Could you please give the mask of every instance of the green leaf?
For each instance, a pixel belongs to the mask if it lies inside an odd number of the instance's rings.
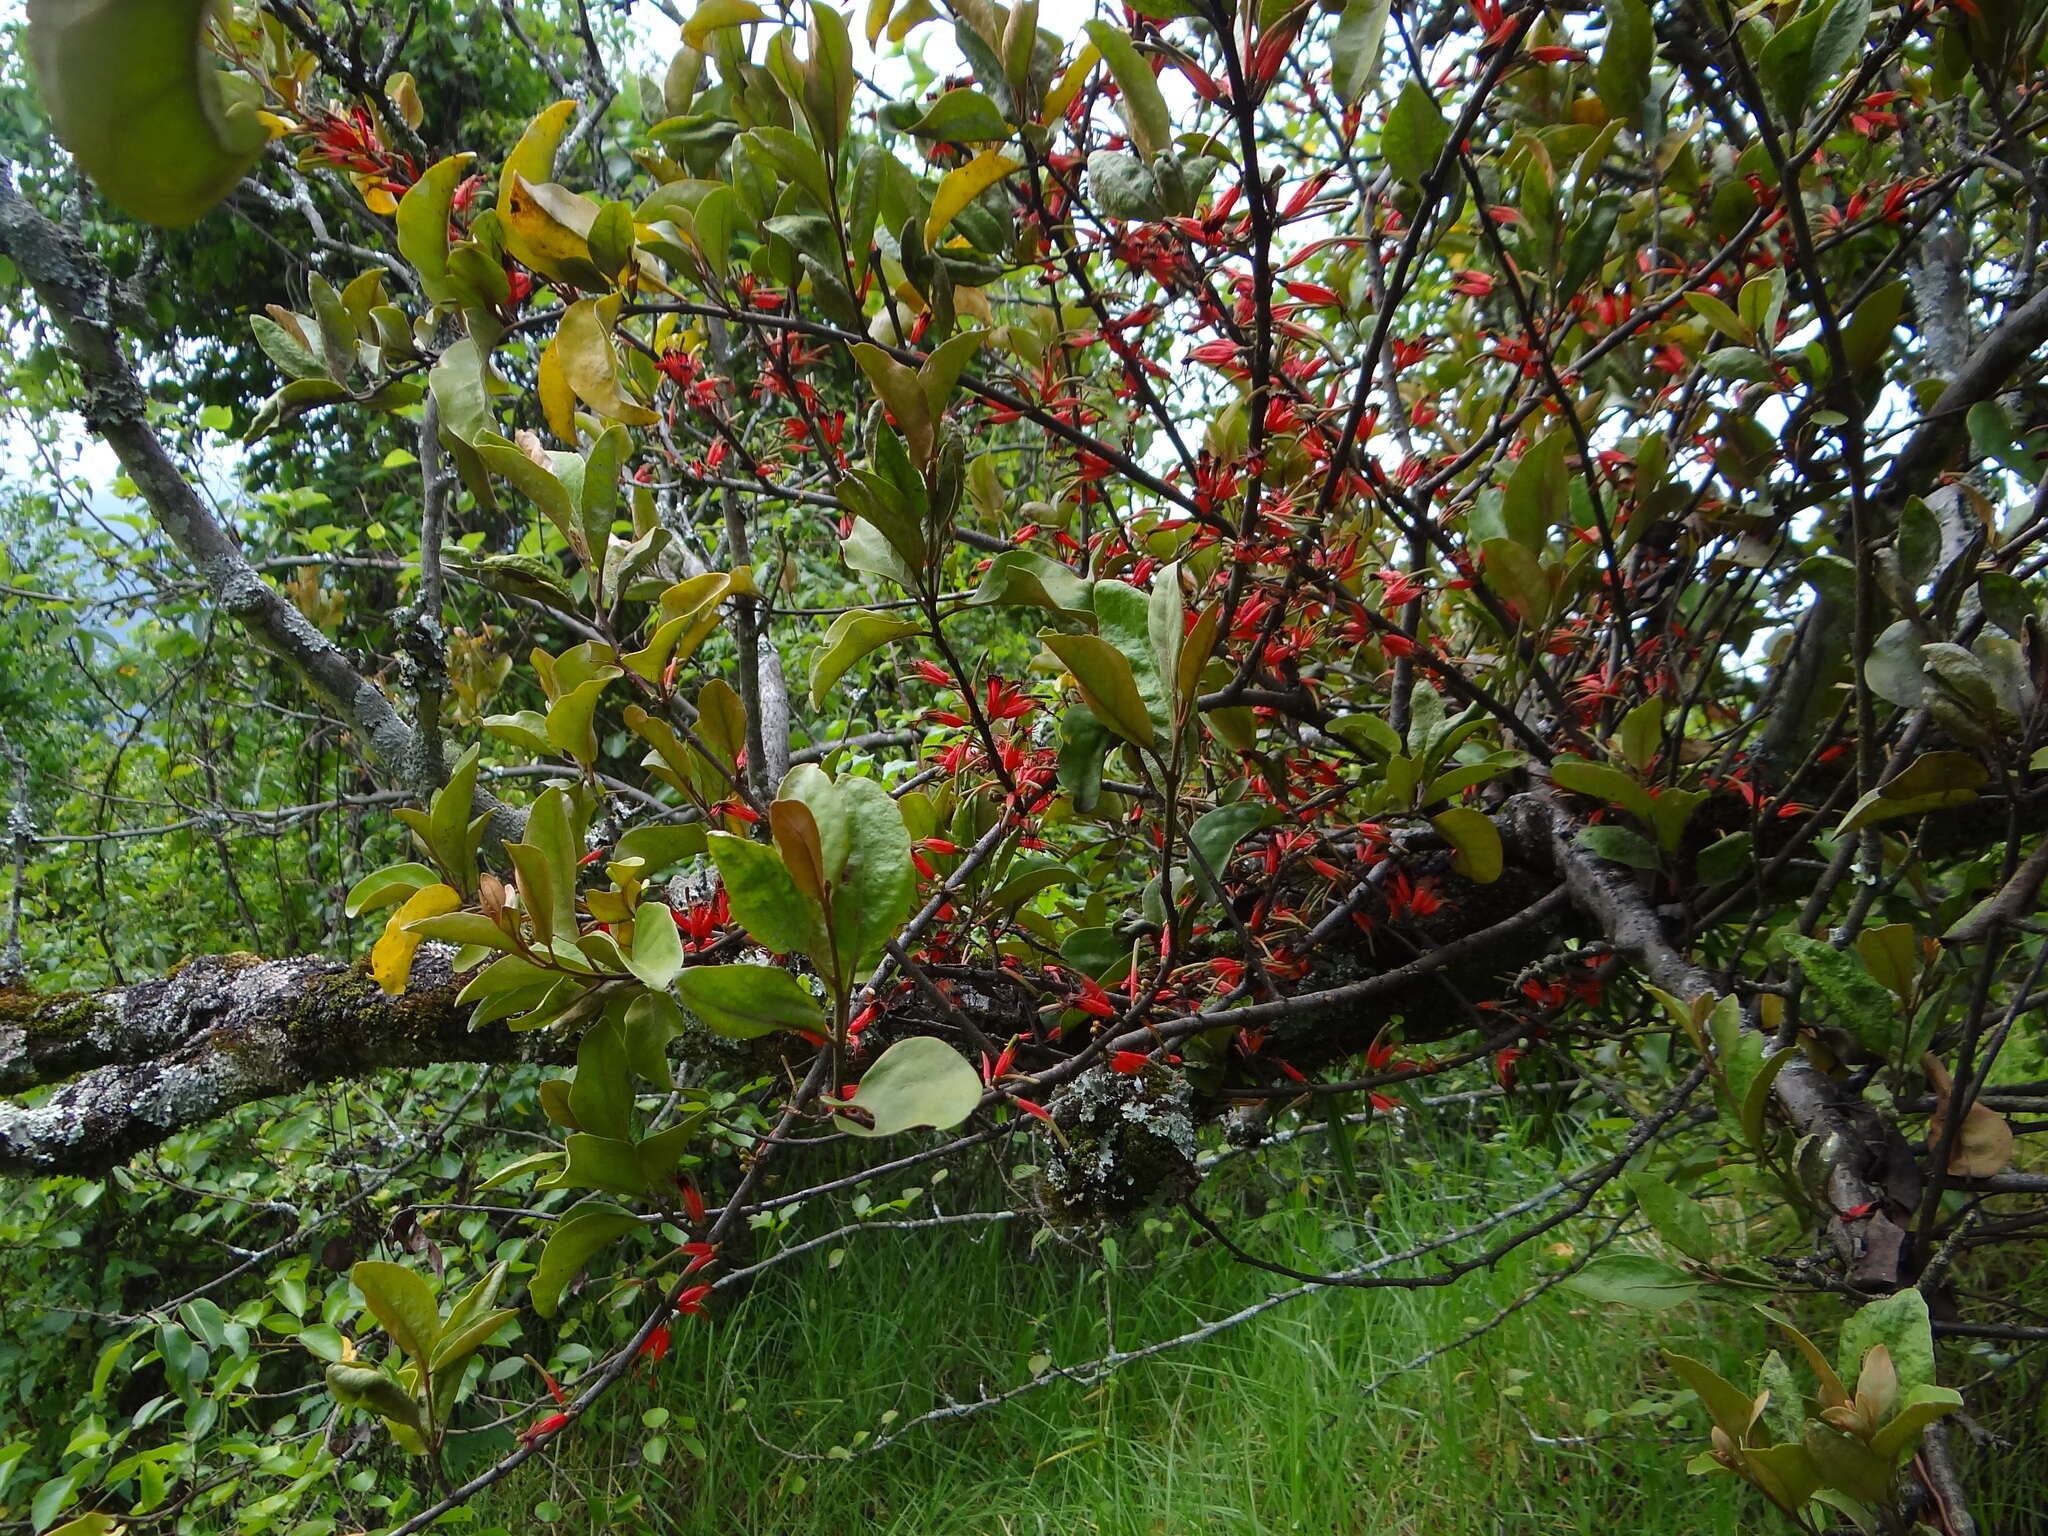
[[[1894,330],[1902,314],[1908,285],[1901,280],[1884,285],[1864,299],[1841,326],[1844,353],[1849,366],[1860,375],[1878,367],[1891,347]]]
[[[1105,20],[1090,20],[1083,28],[1102,56],[1118,86],[1120,94],[1119,109],[1129,129],[1130,141],[1147,164],[1172,148],[1172,121],[1167,105],[1149,64],[1136,48],[1125,29]]]
[[[1422,185],[1437,163],[1450,137],[1451,126],[1426,90],[1412,78],[1405,83],[1382,128],[1380,148],[1387,165],[1397,178],[1414,186]]]
[[[455,302],[458,296],[448,279],[450,206],[453,192],[474,155],[463,153],[444,158],[430,167],[401,197],[395,217],[400,254],[412,265],[428,298],[437,302]]]
[[[1740,1444],[1747,1436],[1757,1411],[1754,1399],[1702,1362],[1667,1350],[1659,1350],[1664,1359],[1696,1394],[1714,1422],[1730,1439]]]
[[[917,368],[916,377],[925,397],[930,418],[936,423],[943,414],[966,366],[979,352],[987,334],[984,330],[969,330],[956,333],[931,352]]]
[[[368,1260],[355,1263],[350,1272],[350,1279],[363,1294],[371,1312],[397,1345],[417,1363],[429,1361],[441,1330],[439,1310],[432,1291],[423,1277],[403,1266],[381,1261]]]
[[[1222,899],[1210,879],[1211,874],[1220,879],[1238,843],[1252,832],[1272,823],[1279,816],[1274,808],[1262,803],[1241,801],[1205,812],[1189,826],[1188,838],[1208,868],[1195,865],[1197,876],[1216,901]]]
[[[1988,771],[1977,757],[1956,751],[1938,751],[1921,754],[1907,769],[1857,801],[1836,831],[1845,833],[1890,820],[1968,804],[1976,799],[1978,788],[1989,779]]]
[[[384,867],[365,876],[352,887],[345,898],[345,914],[352,918],[383,907],[402,903],[418,890],[440,883],[440,875],[426,865],[414,861]]]
[[[1649,793],[1637,780],[1618,768],[1565,754],[1551,764],[1551,778],[1559,787],[1613,804],[1627,811],[1645,825],[1653,824],[1654,810]]]
[[[1723,837],[1701,850],[1696,860],[1696,871],[1700,880],[1711,884],[1733,879],[1750,867],[1753,838],[1749,832],[1736,832]]]
[[[458,1328],[453,1328],[438,1342],[431,1364],[436,1381],[459,1380],[459,1372],[470,1356],[501,1331],[506,1323],[518,1315],[516,1309],[494,1309],[467,1320]]]
[[[843,1115],[834,1117],[837,1127],[857,1136],[882,1137],[917,1128],[949,1129],[963,1122],[979,1104],[983,1087],[975,1067],[943,1041],[926,1035],[897,1041],[864,1074],[852,1102],[872,1118],[872,1124],[861,1124]]]
[[[260,155],[269,135],[256,114],[262,97],[238,89],[231,101],[223,92],[224,77],[212,64],[208,35],[214,0],[29,0],[28,44],[43,102],[58,136],[105,197],[131,215],[159,225],[180,226],[196,220],[230,192]]]
[[[679,932],[670,908],[661,902],[643,900],[634,911],[632,948],[626,959],[636,979],[657,992],[667,989],[683,968],[683,954]]]
[[[826,1024],[820,1005],[791,973],[778,967],[735,964],[686,967],[676,979],[676,991],[686,1006],[716,1033],[732,1038],[754,1038],[785,1029],[822,1032]]]
[[[1655,870],[1661,866],[1661,857],[1655,844],[1631,828],[1612,824],[1584,827],[1575,837],[1574,842],[1602,859],[1646,870]]]
[[[876,958],[908,918],[916,903],[916,872],[901,808],[876,779],[848,776],[834,780],[815,764],[805,764],[791,770],[781,787],[780,800],[800,802],[810,811],[816,826],[838,978],[836,990],[847,992],[855,974]]]
[[[1346,106],[1357,106],[1378,76],[1384,32],[1391,10],[1391,0],[1348,0],[1330,35],[1333,86]]]
[[[1882,1344],[1890,1355],[1901,1395],[1936,1383],[1936,1362],[1929,1314],[1924,1294],[1912,1286],[1862,1306],[1843,1323],[1837,1353],[1839,1375],[1846,1381],[1855,1381],[1868,1350]]]
[[[975,593],[967,601],[976,606],[993,604],[1036,607],[1082,620],[1093,616],[1091,594],[1094,583],[1062,563],[1028,550],[1015,550],[999,553],[992,559]]]
[[[639,861],[642,865],[642,878],[657,874],[690,857],[704,854],[707,850],[706,829],[700,822],[680,825],[656,823],[634,828],[622,836],[614,847],[610,862]]]
[[[1619,733],[1619,743],[1624,761],[1637,773],[1647,773],[1661,748],[1666,706],[1664,698],[1654,697],[1634,707],[1623,719]]]
[[[840,615],[828,629],[811,665],[810,699],[813,709],[821,708],[830,689],[853,664],[886,644],[919,632],[921,627],[917,621],[858,608]]]
[[[1507,535],[1533,555],[1542,553],[1552,529],[1568,526],[1570,519],[1570,495],[1572,479],[1567,462],[1568,434],[1553,430],[1529,448],[1516,463],[1506,483],[1501,511]]]
[[[422,1426],[418,1405],[394,1377],[375,1367],[361,1363],[336,1361],[327,1364],[324,1375],[326,1388],[341,1406],[367,1410],[417,1431]]]
[[[1656,1310],[1668,1309],[1699,1298],[1707,1289],[1667,1262],[1644,1255],[1615,1253],[1599,1256],[1578,1273],[1560,1283],[1565,1288],[1604,1303]]]
[[[58,1514],[73,1501],[79,1482],[79,1475],[73,1474],[47,1480],[39,1486],[29,1505],[30,1526],[33,1531],[44,1532],[54,1522]]]
[[[1874,1054],[1889,1059],[1898,1047],[1902,1025],[1893,993],[1868,972],[1857,957],[1816,938],[1788,933],[1783,940],[1785,951],[1797,964],[1801,973],[1826,1002],[1829,1016]]]
[[[578,1202],[554,1224],[529,1285],[529,1298],[536,1312],[544,1318],[555,1316],[562,1292],[600,1250],[641,1225],[633,1215],[606,1201],[593,1198]]]
[[[764,947],[776,953],[810,953],[823,947],[823,935],[818,908],[798,890],[778,854],[771,848],[728,833],[714,831],[707,836],[708,849],[720,873],[734,918]]]
[[[1499,832],[1490,817],[1475,808],[1454,807],[1430,818],[1432,826],[1455,851],[1453,866],[1456,872],[1479,884],[1489,884],[1499,879],[1504,867],[1504,851]]]
[[[1800,15],[1770,38],[1757,58],[1756,70],[1780,116],[1794,126],[1802,119],[1816,92],[1859,51],[1871,17],[1870,0],[1826,0],[1820,5],[1809,5]]]
[[[567,1107],[577,1128],[595,1135],[621,1141],[630,1139],[633,1110],[633,1076],[628,1062],[623,1028],[616,1016],[607,1016],[587,1029],[578,1045],[576,1073],[567,1094]]]
[[[1871,1442],[1871,1448],[1879,1457],[1895,1464],[1911,1452],[1921,1432],[1928,1425],[1963,1408],[1963,1399],[1955,1389],[1924,1383],[1903,1392],[1893,1416],[1880,1429]]]
[[[1650,91],[1655,42],[1652,16],[1644,0],[1606,0],[1603,8],[1608,26],[1595,67],[1595,88],[1609,115],[1640,125],[1643,106]]]
[[[1532,628],[1543,624],[1550,616],[1553,598],[1551,582],[1538,557],[1528,546],[1514,539],[1491,536],[1483,540],[1480,545],[1484,578],[1487,586],[1512,605],[1522,625]]]
[[[1141,748],[1152,747],[1155,737],[1152,718],[1139,691],[1129,658],[1100,636],[1063,634],[1049,630],[1040,632],[1039,637],[1075,677],[1090,711],[1104,726]]]
[[[1006,141],[1015,130],[988,97],[973,89],[959,88],[945,91],[908,130],[915,135],[947,142],[964,144]]]
[[[261,349],[293,381],[325,381],[327,374],[327,363],[311,348],[310,341],[269,315],[251,316],[251,329]],[[293,317],[296,323],[305,317]]]
[[[1631,1170],[1625,1178],[1645,1216],[1663,1239],[1687,1257],[1702,1262],[1710,1261],[1718,1250],[1705,1210],[1694,1196],[1679,1189],[1658,1174],[1647,1170]]]

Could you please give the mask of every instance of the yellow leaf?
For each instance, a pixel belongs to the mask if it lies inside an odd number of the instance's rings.
[[[561,100],[535,116],[503,164],[499,186],[500,214],[503,218],[505,198],[515,176],[529,182],[547,182],[552,180],[555,156],[576,104],[573,100]]]
[[[1020,167],[1020,163],[993,150],[985,150],[970,161],[947,174],[935,194],[924,232],[926,247],[935,247],[939,236],[960,212],[990,187]]]
[[[568,267],[573,262],[590,268],[590,255],[586,237],[598,211],[594,202],[551,183],[531,182],[513,172],[499,209],[508,251],[524,265],[552,278],[574,282],[577,274]]]
[[[1432,826],[1455,850],[1454,867],[1458,873],[1480,884],[1492,883],[1500,877],[1504,863],[1503,847],[1499,832],[1489,817],[1475,808],[1454,807],[1432,818]]]
[[[543,351],[538,365],[536,387],[545,420],[558,440],[573,447],[577,440],[575,415],[576,398],[567,378],[561,356],[555,343],[551,342]]]
[[[765,11],[750,0],[704,0],[683,29],[683,40],[687,46],[702,51],[709,34],[718,30],[768,19]]]
[[[619,387],[616,358],[607,328],[598,311],[598,301],[585,298],[570,306],[564,313],[553,345],[559,354],[565,378],[576,396],[597,413],[630,426],[647,426],[659,420],[657,413],[627,398]]]
[[[1101,53],[1092,42],[1083,47],[1073,62],[1048,91],[1041,108],[1040,122],[1057,123],[1063,116],[1101,59]]]
[[[408,930],[407,925],[416,921],[449,913],[459,909],[462,903],[459,894],[446,884],[436,884],[417,891],[393,911],[371,954],[371,972],[381,989],[389,996],[399,996],[405,989],[422,936]]]

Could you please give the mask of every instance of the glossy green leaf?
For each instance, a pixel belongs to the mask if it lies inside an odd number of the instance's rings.
[[[529,1300],[538,1314],[545,1318],[555,1316],[564,1289],[577,1277],[596,1254],[641,1224],[633,1215],[606,1201],[593,1198],[580,1201],[552,1226],[535,1271],[529,1281]]]
[[[827,1025],[819,1003],[790,972],[778,967],[736,964],[686,967],[676,979],[676,990],[685,1005],[713,1032],[732,1038],[753,1038],[785,1029],[822,1032]]]
[[[1172,122],[1168,107],[1150,65],[1135,47],[1129,34],[1120,25],[1100,19],[1084,22],[1084,29],[1107,65],[1120,91],[1119,109],[1127,125],[1132,143],[1145,162],[1152,162],[1171,148]]]
[[[1642,1254],[1612,1253],[1597,1257],[1582,1270],[1561,1283],[1563,1287],[1601,1302],[1650,1310],[1668,1309],[1697,1299],[1706,1293],[1703,1285],[1668,1263]]]
[[[439,1310],[431,1289],[423,1277],[403,1266],[381,1261],[367,1260],[354,1264],[349,1278],[362,1293],[370,1310],[395,1343],[416,1362],[428,1362],[441,1333]]]
[[[918,632],[922,627],[917,621],[857,608],[839,616],[826,633],[812,663],[810,679],[810,700],[813,708],[820,708],[832,687],[851,666],[880,647]]]
[[[1412,78],[1404,83],[1393,108],[1388,114],[1381,130],[1380,151],[1389,169],[1399,180],[1419,187],[1435,167],[1450,137],[1451,126],[1426,90]]]
[[[1131,663],[1124,653],[1099,636],[1040,631],[1040,639],[1072,673],[1093,716],[1118,735],[1140,747],[1152,747],[1155,737],[1152,718],[1139,694]]]
[[[1504,865],[1504,850],[1499,832],[1489,816],[1474,808],[1454,807],[1431,817],[1432,826],[1454,850],[1453,866],[1457,873],[1479,884],[1489,884],[1500,878]]]
[[[843,1115],[835,1116],[836,1127],[857,1136],[880,1137],[918,1128],[950,1129],[965,1120],[979,1104],[983,1086],[976,1068],[944,1041],[926,1035],[896,1041],[864,1074],[852,1102],[873,1121],[865,1124]]]

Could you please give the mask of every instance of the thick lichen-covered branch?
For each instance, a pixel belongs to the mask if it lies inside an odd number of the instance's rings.
[[[504,1062],[558,1050],[560,1043],[546,1036],[515,1036],[501,1029],[471,1031],[447,951],[424,949],[406,993],[388,998],[361,969],[315,958],[264,961],[243,954],[193,959],[169,977],[110,992],[36,1000],[16,992],[0,999],[0,1084],[11,1090],[89,1068],[34,1103],[0,1103],[0,1175],[100,1172],[186,1128],[208,1122],[242,1105],[291,1093],[317,1082],[453,1061]]]

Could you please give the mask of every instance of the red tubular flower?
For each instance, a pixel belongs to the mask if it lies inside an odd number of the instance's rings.
[[[1125,1075],[1135,1075],[1143,1071],[1150,1061],[1144,1053],[1133,1051],[1118,1051],[1111,1055],[1108,1065],[1113,1072]]]
[[[692,1242],[681,1246],[677,1252],[691,1256],[691,1261],[684,1271],[684,1277],[694,1274],[714,1261],[717,1250],[716,1245],[706,1242]]]
[[[703,1309],[703,1302],[713,1293],[713,1286],[706,1282],[679,1290],[674,1300],[674,1308],[677,1313],[686,1315],[700,1313]]]
[[[545,1416],[520,1433],[520,1438],[525,1445],[530,1446],[558,1431],[569,1423],[569,1414],[557,1412]]]
[[[1292,297],[1306,304],[1323,307],[1337,307],[1342,301],[1334,290],[1320,283],[1289,281],[1282,285]]]
[[[671,1346],[671,1331],[666,1323],[656,1326],[641,1345],[637,1353],[641,1357],[651,1357],[651,1363],[658,1365],[665,1357]]]
[[[1117,1011],[1115,1003],[1096,980],[1083,976],[1081,995],[1072,1003],[1078,1010],[1096,1017],[1113,1017]]]

